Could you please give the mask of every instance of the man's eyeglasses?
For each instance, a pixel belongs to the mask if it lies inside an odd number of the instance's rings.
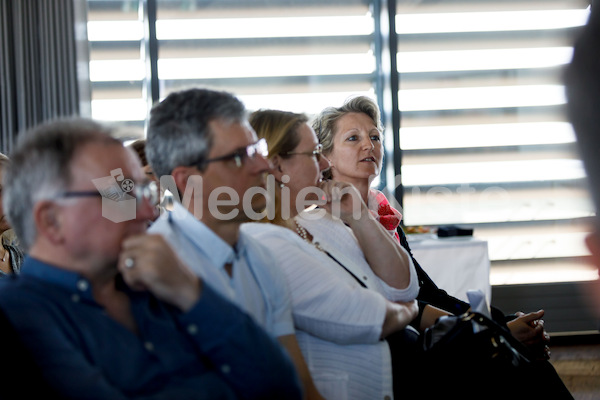
[[[58,198],[92,197],[104,197],[115,200],[124,194],[129,194],[135,198],[138,204],[145,200],[149,202],[153,206],[158,205],[160,201],[160,191],[158,185],[153,180],[145,183],[134,184],[130,192],[126,192],[110,188],[106,191],[102,192],[98,191],[67,191],[58,196]]]
[[[258,155],[265,157],[269,156],[268,155],[268,146],[266,141],[263,137],[255,143],[249,145],[244,148],[239,149],[231,153],[221,156],[213,158],[208,159],[198,163],[198,168],[202,170],[211,162],[233,160],[238,168],[241,167],[245,159],[254,159]]]
[[[322,156],[323,148],[322,144],[317,144],[317,145],[313,151],[305,152],[292,152],[282,153],[280,154],[284,156],[299,155],[303,155],[314,156],[317,162],[319,162],[320,161]]]

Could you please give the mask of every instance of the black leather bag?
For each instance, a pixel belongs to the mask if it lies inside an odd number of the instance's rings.
[[[532,361],[528,350],[511,335],[509,331],[491,319],[479,313],[473,312],[468,312],[458,316],[446,316],[439,318],[433,326],[424,331],[422,341],[423,351],[431,357],[440,358],[445,358],[449,356],[460,356],[460,363],[493,366],[500,368],[517,368],[530,365]]]
[[[428,398],[454,394],[463,399],[523,399],[540,398],[569,399],[573,398],[552,366],[546,361],[538,361],[533,358],[528,349],[512,336],[508,330],[491,319],[479,313],[468,312],[462,315],[441,317],[434,325],[423,332],[420,342],[420,357],[416,364],[422,372],[416,380],[421,388],[418,392]]]

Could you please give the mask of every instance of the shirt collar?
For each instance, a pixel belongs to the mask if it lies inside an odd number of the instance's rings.
[[[61,268],[44,262],[29,256],[27,256],[24,261],[20,275],[26,277],[32,277],[60,287],[89,300],[93,301],[91,286],[88,280],[84,278],[76,272],[69,271]]]
[[[179,203],[175,203],[173,209],[169,214],[169,223],[176,226],[204,255],[214,265],[221,267],[228,263],[232,263],[243,255],[245,248],[245,240],[241,232],[237,243],[232,247],[194,216]]]

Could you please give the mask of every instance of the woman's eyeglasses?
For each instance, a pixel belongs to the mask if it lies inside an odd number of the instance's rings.
[[[322,144],[317,144],[317,145],[313,151],[305,152],[293,152],[281,153],[282,156],[301,155],[303,155],[314,156],[317,162],[321,161],[322,153],[323,149]]]

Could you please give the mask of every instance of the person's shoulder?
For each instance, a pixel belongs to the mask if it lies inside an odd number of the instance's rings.
[[[345,225],[341,219],[335,218],[329,213],[326,210],[317,208],[312,210],[306,210],[302,212],[296,217],[298,224],[302,226],[309,231],[318,242],[340,241],[345,242],[352,240],[353,234],[351,228]]]
[[[240,234],[243,238],[246,248],[250,249],[250,252],[263,255],[268,258],[273,258],[278,253],[285,252],[288,246],[292,246],[297,247],[302,240],[298,234],[289,228],[269,223],[244,223],[240,230]]]
[[[251,222],[242,224],[240,228],[240,234],[245,236],[251,238],[250,240],[258,241],[262,238],[265,238],[273,236],[276,237],[287,236],[294,233],[290,229],[277,225],[271,223],[255,222]]]
[[[279,276],[281,272],[277,265],[277,254],[285,250],[285,245],[293,243],[297,236],[294,232],[287,228],[267,223],[248,223],[242,225],[257,225],[255,226],[243,226],[240,232],[240,237],[243,241],[245,249],[248,255],[248,259],[253,267],[266,271],[270,276]],[[264,227],[258,225],[265,225]]]
[[[270,257],[273,247],[274,241],[285,240],[290,240],[290,234],[295,235],[292,231],[283,227],[268,223],[244,223],[240,229],[240,239],[242,239],[244,246],[250,253],[259,254],[266,254]]]
[[[5,309],[21,309],[19,310],[33,309],[38,310],[47,306],[52,292],[51,287],[46,287],[41,283],[34,279],[28,279],[20,275],[10,275],[0,279],[0,308]]]

